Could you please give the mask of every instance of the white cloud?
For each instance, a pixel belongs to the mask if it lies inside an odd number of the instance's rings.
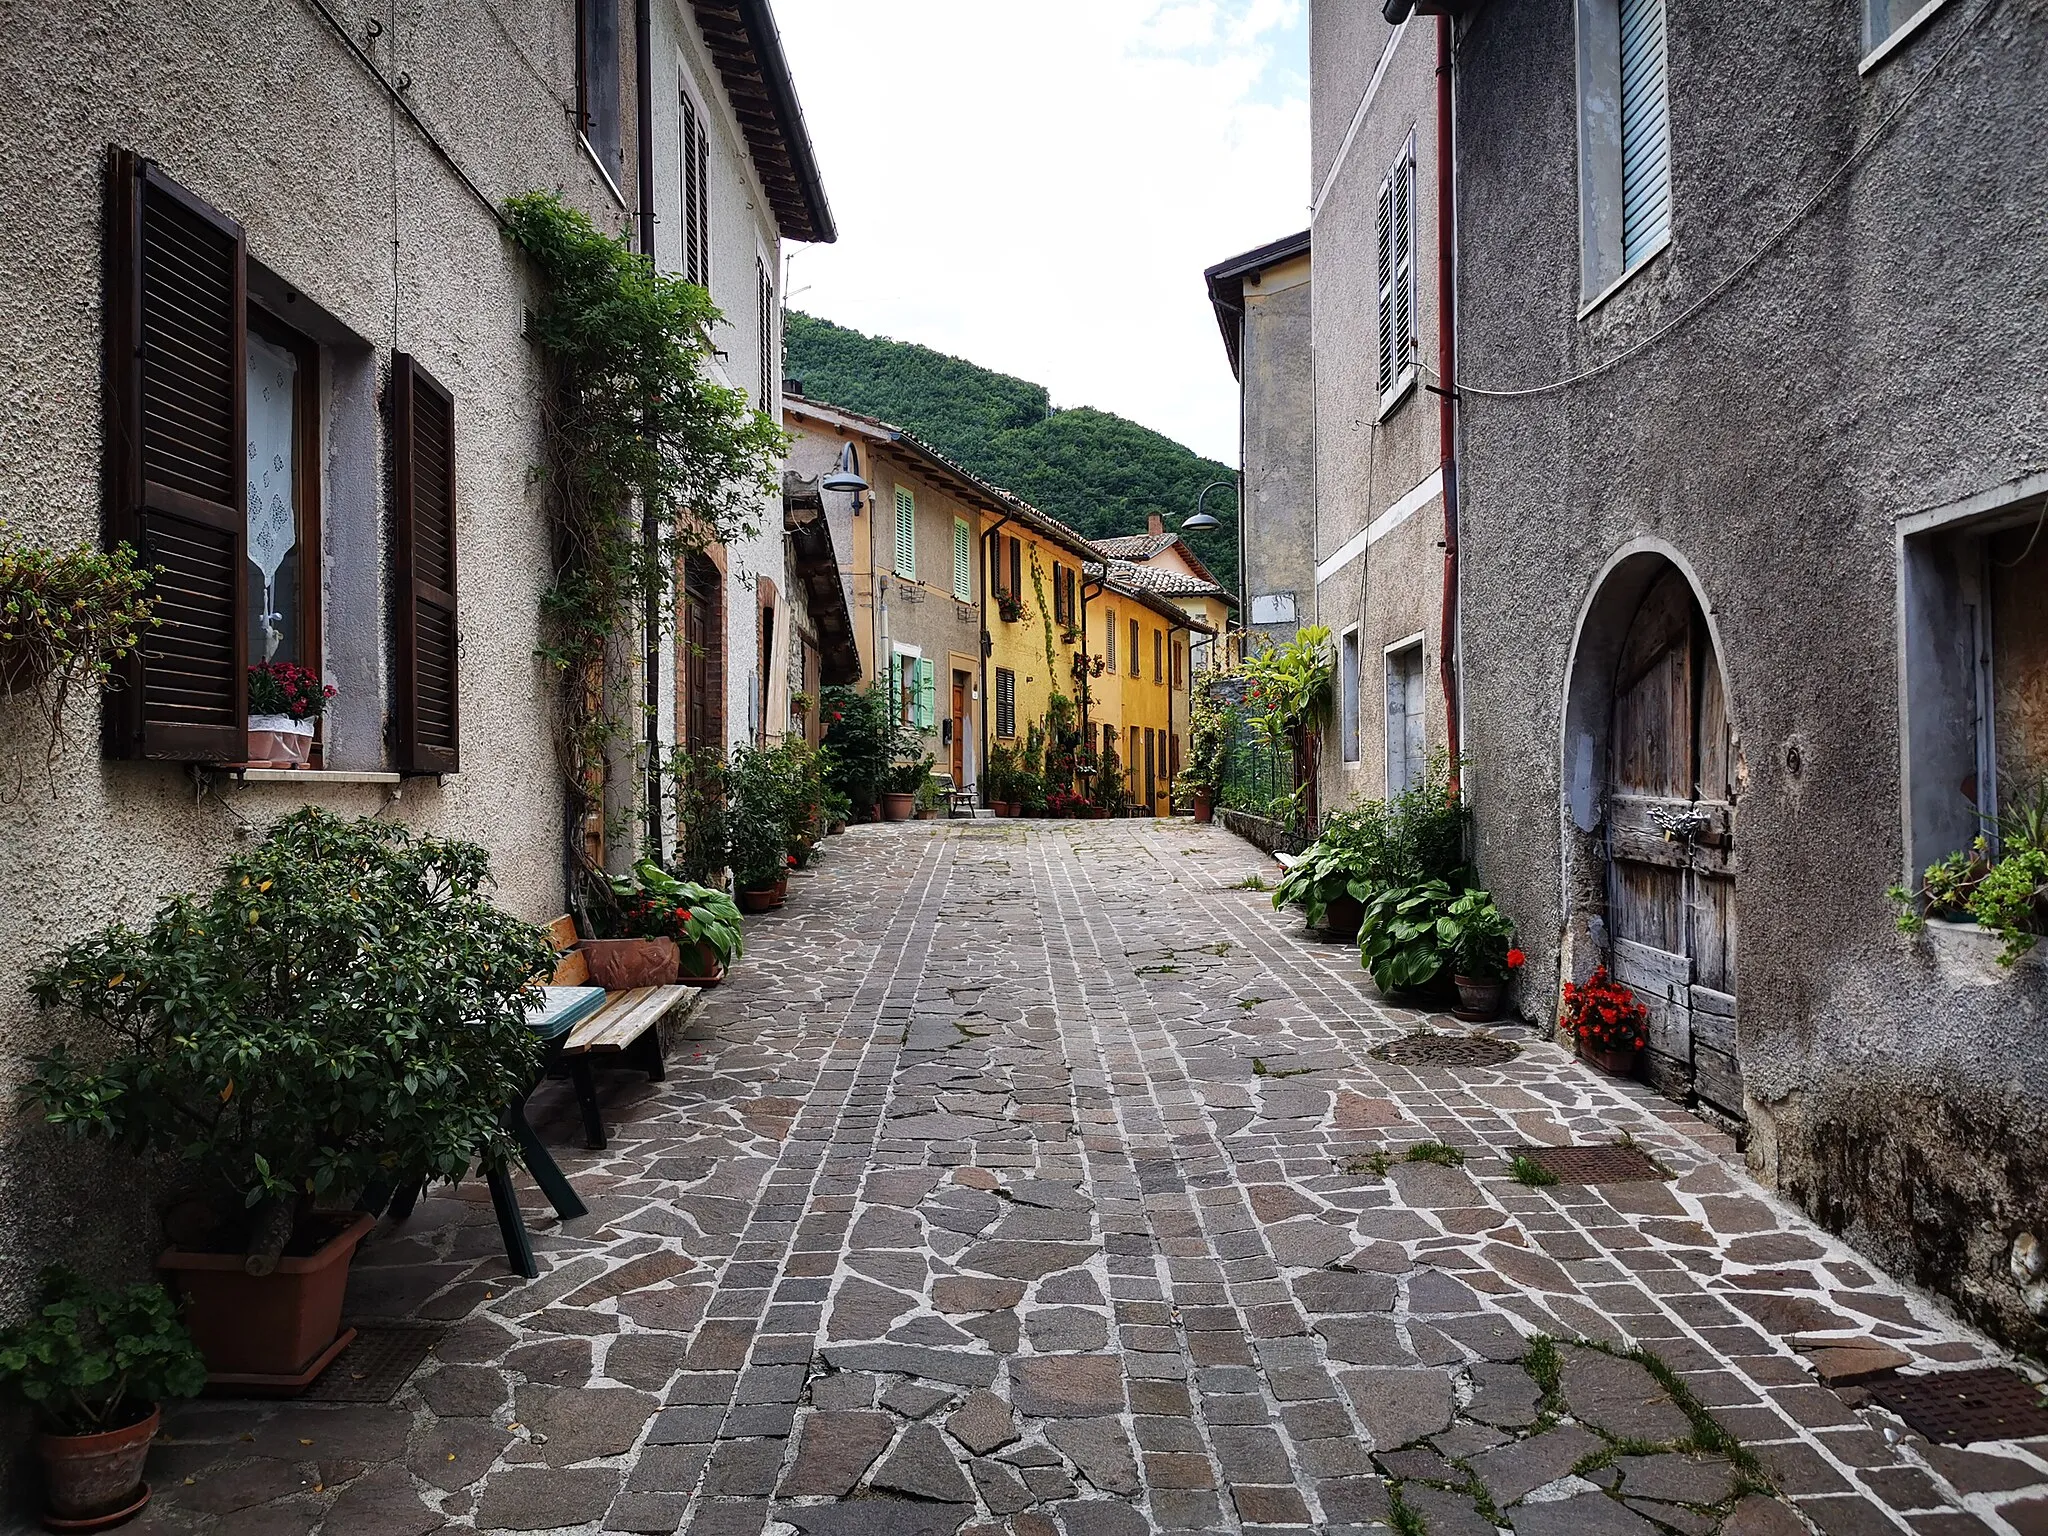
[[[1123,414],[1234,464],[1237,447],[1235,388],[1200,275],[1212,263],[1306,226],[1308,193],[1306,37],[1301,0],[1037,0],[777,0],[777,15],[841,234],[837,246],[802,247],[790,271],[794,306],[859,329],[917,342],[1047,385],[1058,405],[1091,405]]]

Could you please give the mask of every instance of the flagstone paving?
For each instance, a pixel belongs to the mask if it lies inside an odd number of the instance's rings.
[[[1378,1002],[1348,947],[1316,943],[1242,880],[1275,867],[1220,829],[1174,823],[976,822],[857,828],[793,883],[788,907],[749,924],[749,954],[673,1041],[666,1083],[608,1082],[609,1149],[582,1152],[569,1099],[551,1087],[535,1104],[591,1214],[559,1225],[527,1188],[542,1278],[510,1278],[481,1186],[439,1194],[365,1245],[351,1282],[351,1314],[451,1326],[391,1404],[203,1402],[174,1411],[149,1467],[158,1498],[138,1530],[418,1536],[433,1530],[1023,1536],[1377,1529],[1531,1536],[2048,1533],[2048,1440],[1942,1448],[1814,1372],[1816,1340],[1859,1347],[1819,1358],[1833,1371],[2002,1364],[1996,1348],[1756,1187],[1726,1136],[1635,1085],[1595,1076],[1525,1028],[1496,1028],[1519,1054],[1494,1067],[1395,1066],[1370,1052],[1416,1029],[1463,1027]],[[1652,1156],[1669,1179],[1536,1188],[1514,1178],[1513,1148],[1620,1141]]]

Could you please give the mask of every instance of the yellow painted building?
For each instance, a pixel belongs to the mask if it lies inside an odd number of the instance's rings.
[[[1098,752],[1114,751],[1131,805],[1155,815],[1172,815],[1172,784],[1184,754],[1190,672],[1189,641],[1208,630],[1171,601],[1144,589],[1122,562],[1112,561],[1091,566],[1085,597],[1090,654],[1091,694],[1088,725]],[[1094,675],[1093,658],[1103,663],[1100,676]]]
[[[1074,662],[1083,654],[1080,611],[1084,567],[1100,558],[1094,546],[1076,531],[1020,501],[984,519],[981,535],[981,567],[984,572],[983,611],[988,642],[990,745],[1027,751],[1033,725],[1044,730],[1048,742],[1055,696],[1067,701],[1064,712],[1071,730],[1080,726],[1080,689]]]

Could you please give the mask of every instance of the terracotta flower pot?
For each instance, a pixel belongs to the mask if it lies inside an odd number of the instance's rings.
[[[1498,1018],[1505,983],[1497,978],[1475,978],[1459,975],[1453,978],[1461,1001],[1454,1011],[1456,1016],[1468,1022],[1488,1022]]]
[[[281,1259],[272,1275],[256,1276],[246,1273],[243,1253],[196,1253],[172,1247],[156,1261],[173,1291],[185,1299],[187,1326],[208,1367],[208,1383],[292,1395],[310,1384],[354,1336],[354,1330],[339,1331],[350,1259],[373,1224],[372,1216],[361,1214],[309,1256]]]
[[[1193,807],[1193,818],[1198,823],[1208,824],[1212,822],[1215,806],[1214,795],[1204,792],[1198,792],[1195,797]]]
[[[151,1491],[141,1482],[146,1457],[160,1424],[160,1410],[153,1406],[145,1418],[122,1428],[85,1435],[38,1434],[35,1448],[44,1470],[47,1513],[45,1523],[53,1530],[86,1531],[109,1528],[131,1517],[148,1503]]]
[[[1579,1056],[1605,1074],[1618,1077],[1631,1077],[1634,1073],[1638,1052],[1633,1047],[1608,1049],[1581,1043],[1579,1047]]]
[[[1322,932],[1329,938],[1336,940],[1351,941],[1356,939],[1363,916],[1363,904],[1346,894],[1326,903]]]
[[[716,985],[725,978],[726,970],[717,947],[707,940],[699,940],[694,943],[678,946],[678,981],[699,986]]]
[[[891,791],[883,793],[883,819],[892,822],[900,822],[909,820],[915,807],[915,793],[900,793]]]
[[[765,913],[780,904],[776,888],[771,885],[753,889],[743,889],[737,892],[737,901],[743,912],[754,914]]]
[[[641,939],[587,940],[580,946],[588,962],[592,984],[616,991],[675,983],[678,975],[678,945],[671,938]]]
[[[788,886],[788,878],[785,873],[776,883],[773,889],[773,905],[780,908],[786,901]]]

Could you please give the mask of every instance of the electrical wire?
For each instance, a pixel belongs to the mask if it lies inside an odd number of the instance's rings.
[[[1997,5],[1999,0],[1985,0],[1916,81],[1885,114],[1822,186],[1750,255],[1679,314],[1615,356],[1582,371],[1544,385],[1513,389],[1486,389],[1460,381],[1457,395],[1500,400],[1525,399],[1556,393],[1593,380],[1637,356],[1695,318],[1776,249],[1824,202],[1877,144]],[[1418,364],[1441,384],[1442,376],[1426,364]]]
[[[2001,569],[2015,569],[2027,562],[2040,538],[2044,524],[2048,524],[2048,500],[2044,500],[2042,507],[2037,513],[2037,517],[2029,540],[2019,556],[2010,562],[1993,560],[1993,564]]]

